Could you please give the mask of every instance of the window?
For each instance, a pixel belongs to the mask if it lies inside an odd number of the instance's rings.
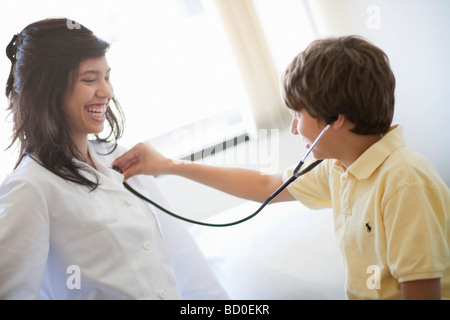
[[[163,153],[173,156],[186,155],[209,145],[242,135],[255,128],[248,115],[248,97],[225,32],[212,0],[163,0],[98,1],[84,0],[65,2],[53,0],[40,1],[20,0],[2,3],[0,38],[5,47],[14,34],[32,22],[50,17],[67,17],[83,24],[112,45],[107,57],[112,70],[111,77],[116,96],[124,110],[126,121],[125,132],[121,143],[130,147],[141,140],[153,139]],[[9,144],[12,125],[4,120],[7,116],[6,97],[2,97],[0,146],[4,151]],[[2,155],[2,179],[12,168],[17,154],[10,150]],[[10,61],[4,57],[0,61],[0,70],[5,84],[10,67]],[[26,12],[18,11],[18,7],[27,8]]]
[[[125,112],[127,124],[123,142],[130,146],[145,139],[150,139],[159,150],[170,156],[183,156],[228,138],[242,134],[252,126],[251,122],[245,124],[243,115],[248,106],[245,88],[220,20],[211,1],[191,0],[168,0],[164,1],[151,1],[143,7],[126,6],[121,2],[117,4],[118,16],[121,22],[114,28],[116,32],[108,58],[113,69],[112,80],[116,94]]]
[[[30,23],[49,17],[67,17],[83,24],[112,45],[107,57],[112,70],[111,77],[116,96],[124,110],[126,121],[125,133],[120,143],[130,147],[139,141],[149,140],[163,153],[169,156],[189,158],[194,153],[196,159],[202,150],[211,150],[215,146],[230,146],[257,136],[257,129],[287,128],[290,116],[279,95],[279,75],[291,58],[310,40],[312,30],[306,17],[305,2],[294,0],[273,1],[269,0],[247,0],[233,1],[211,0],[158,0],[100,1],[82,0],[66,2],[55,0],[36,1],[26,0],[2,3],[0,18],[4,27],[0,30],[1,42],[6,45],[14,35]],[[11,124],[3,121],[6,117],[6,100],[3,96],[1,111],[0,146],[4,151],[9,143]],[[16,156],[11,150],[2,155],[0,178],[11,170]],[[3,57],[0,61],[0,70],[3,75],[9,74],[10,62]],[[27,8],[26,12],[18,11],[18,7]]]
[[[277,72],[281,74],[287,66],[299,52],[303,51],[307,46],[311,42],[319,36],[312,18],[308,0],[282,0],[278,1],[268,0],[253,0],[257,14],[267,42],[269,46]]]

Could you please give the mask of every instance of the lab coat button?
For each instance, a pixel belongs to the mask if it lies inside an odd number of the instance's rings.
[[[150,241],[145,241],[143,245],[143,249],[147,251],[149,251],[151,249],[151,245],[152,246]]]
[[[129,196],[126,198],[126,202],[128,205],[132,205],[134,202],[134,201],[133,197]]]

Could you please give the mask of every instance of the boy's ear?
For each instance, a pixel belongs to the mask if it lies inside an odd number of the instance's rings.
[[[334,116],[330,117],[327,123],[327,124],[331,124],[330,125],[338,119],[338,116]]]
[[[341,114],[340,114],[332,118],[330,124],[332,128],[336,130],[341,129],[344,125],[347,119],[346,119],[345,115]]]

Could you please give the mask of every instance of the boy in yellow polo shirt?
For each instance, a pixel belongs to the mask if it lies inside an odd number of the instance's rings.
[[[393,116],[395,80],[386,55],[383,51],[361,38],[352,36],[314,41],[287,66],[282,78],[282,91],[285,104],[295,112],[291,127],[292,133],[301,135],[310,143],[314,141],[326,124],[332,124],[313,150],[315,159],[326,159],[313,170],[297,179],[273,201],[287,201],[297,199],[310,208],[333,208],[335,231],[346,270],[346,292],[349,299],[431,299],[450,298],[450,229],[450,191],[428,161],[404,144],[401,126],[391,126]],[[287,169],[283,174],[263,175],[255,171],[231,168],[222,168],[167,159],[147,144],[140,143],[113,163],[121,168],[126,179],[135,174],[177,174],[243,198],[262,202],[287,179],[292,175],[293,168]]]

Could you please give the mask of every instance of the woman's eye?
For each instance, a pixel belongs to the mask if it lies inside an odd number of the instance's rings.
[[[92,83],[96,80],[94,79],[84,79],[81,81],[88,83]]]

